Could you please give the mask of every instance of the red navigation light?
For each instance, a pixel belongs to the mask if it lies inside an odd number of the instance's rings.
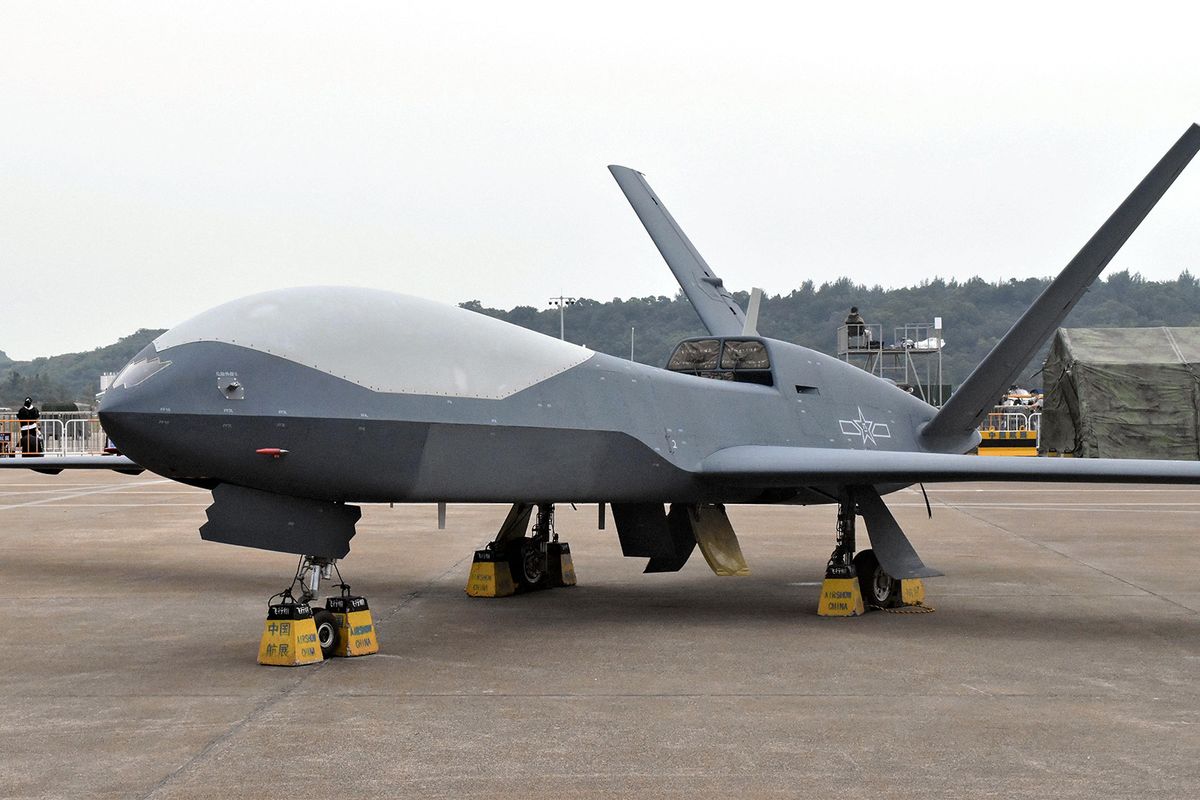
[[[260,448],[256,450],[256,454],[268,456],[276,459],[288,453],[288,450],[274,447],[268,447],[266,448]]]

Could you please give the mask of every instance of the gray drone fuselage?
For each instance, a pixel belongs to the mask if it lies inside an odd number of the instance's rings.
[[[153,470],[163,476],[214,489],[204,539],[336,559],[347,554],[361,502],[500,502],[521,505],[579,501],[611,503],[625,554],[650,557],[650,571],[683,566],[691,541],[677,541],[662,504],[671,503],[690,515],[699,505],[736,502],[839,503],[839,515],[863,515],[882,566],[893,579],[935,574],[919,558],[878,495],[915,482],[980,480],[1061,480],[1085,482],[1200,483],[1200,462],[1104,459],[995,459],[965,455],[979,440],[977,427],[1000,392],[1013,380],[1200,149],[1200,126],[1191,125],[939,410],[857,367],[809,349],[756,335],[759,292],[744,312],[638,172],[614,165],[611,172],[710,335],[681,345],[665,370],[607,356],[463,309],[383,291],[329,287],[278,290],[235,300],[201,314],[163,333],[120,373],[100,404],[100,420],[125,457],[67,457],[44,463],[0,463],[0,468]]]
[[[743,444],[920,452],[917,432],[937,410],[880,378],[834,358],[790,343],[757,337],[768,349],[771,385],[716,380],[626,361],[553,339],[470,311],[401,295],[366,289],[316,287],[272,291],[228,303],[167,331],[133,361],[104,396],[99,414],[107,432],[127,457],[163,476],[204,485],[225,483],[292,496],[341,502],[830,502],[835,487],[754,488],[699,476],[698,465],[715,452]],[[958,453],[975,443],[964,439]]]

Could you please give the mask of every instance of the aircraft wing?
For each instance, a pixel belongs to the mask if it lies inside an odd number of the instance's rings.
[[[695,248],[671,215],[652,190],[642,174],[626,167],[610,165],[609,169],[710,334],[717,336],[737,336],[743,334],[746,320],[744,312]]]
[[[12,458],[0,458],[0,469],[25,469],[47,474],[57,474],[66,469],[108,469],[127,474],[140,474],[145,469],[123,455],[105,455],[103,456],[52,456]]]
[[[1200,149],[1200,126],[1192,124],[1174,145],[1056,278],[1046,287],[1034,303],[978,365],[921,432],[922,440],[933,445],[942,439],[954,441],[975,429],[992,407],[996,398],[1023,370],[1040,346],[1051,336],[1091,285]]]
[[[986,481],[1021,481],[1040,480],[1070,482],[1137,483],[1200,483],[1200,461],[999,457],[911,452],[873,451],[757,445],[744,445],[719,450],[702,460],[698,473],[704,478],[717,483],[769,487],[792,487],[828,484],[861,485],[900,483]]]

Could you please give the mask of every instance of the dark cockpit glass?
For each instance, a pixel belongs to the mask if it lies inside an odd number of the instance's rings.
[[[685,341],[679,344],[670,358],[667,369],[675,371],[694,371],[715,369],[718,364],[718,358],[720,351],[720,341],[716,339],[705,339],[701,340]]]
[[[770,365],[766,349],[762,341],[752,340],[742,341],[728,340],[725,341],[720,364],[722,369],[769,369]]]
[[[680,342],[668,362],[667,369],[707,378],[760,384],[769,386],[774,384],[766,346],[761,340],[721,339],[698,339]]]

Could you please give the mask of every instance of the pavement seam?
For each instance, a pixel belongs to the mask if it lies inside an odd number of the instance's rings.
[[[256,719],[289,697],[307,681],[328,665],[330,661],[323,661],[306,669],[288,686],[279,693],[270,695],[254,706],[251,710],[228,729],[210,741],[200,750],[161,779],[144,794],[140,796],[140,800],[149,800],[166,788],[177,778],[198,765],[205,760],[218,748]],[[424,588],[437,584],[462,565],[466,559],[464,556],[435,578],[426,582],[422,588],[413,591],[407,595],[379,621],[385,621],[393,617],[403,608],[421,595]]]
[[[422,595],[424,590],[443,581],[452,573],[460,569],[468,557],[464,556],[450,566],[440,574],[417,589],[404,596],[402,600],[389,610],[376,621],[376,626],[380,622],[386,622],[391,619],[407,605]]]
[[[977,521],[1008,534],[1020,540],[1046,550],[1086,568],[1092,570],[1132,588],[1136,589],[1185,611],[1190,615],[1200,615],[1200,612],[1131,581],[1111,573],[1099,567],[1076,558],[1046,543],[1038,541],[1007,528],[1002,525],[972,513],[962,508],[950,504],[945,501],[940,501],[941,505],[955,510]]]
[[[328,662],[321,662],[305,673],[297,676],[293,683],[281,692],[266,697],[227,730],[210,741],[198,752],[161,779],[143,795],[141,795],[140,800],[148,800],[157,794],[180,775],[197,764],[256,718],[287,697],[311,676],[317,673]]]
[[[0,506],[0,511],[43,505],[94,494],[118,492],[131,487],[125,486],[116,486],[71,493],[29,502]],[[168,479],[155,480],[157,481],[140,482],[134,486],[144,486],[171,483]]]

